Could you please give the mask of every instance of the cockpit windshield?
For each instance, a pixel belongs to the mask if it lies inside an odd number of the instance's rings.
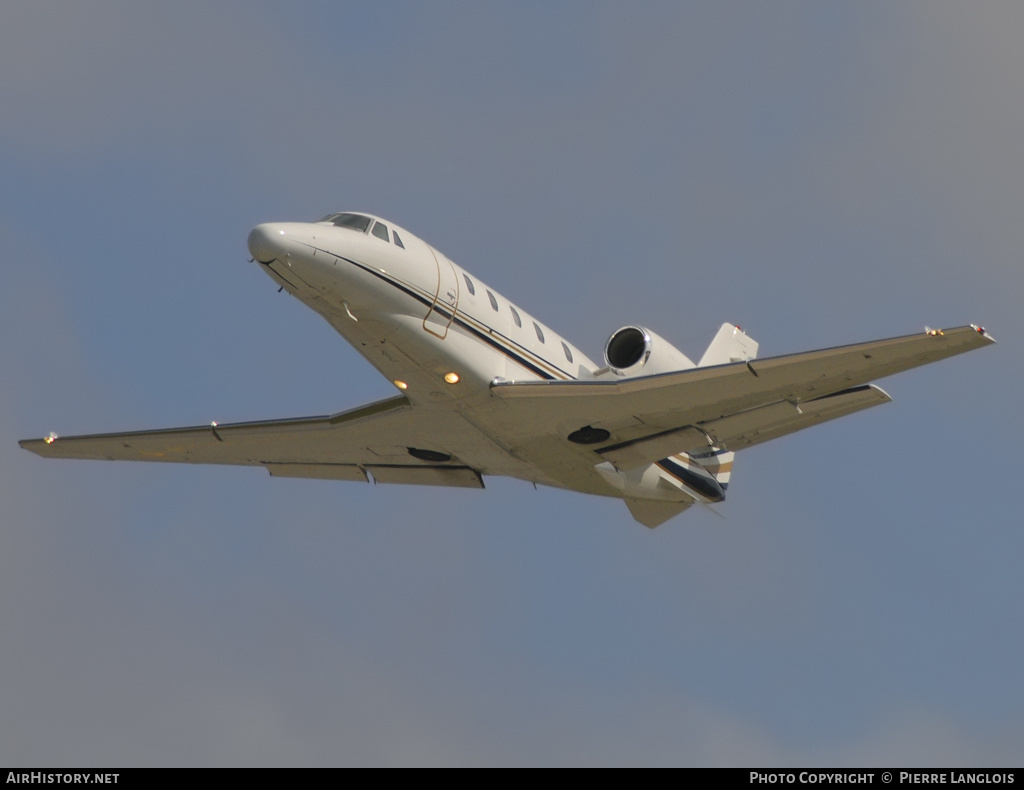
[[[348,228],[365,233],[371,223],[371,218],[366,216],[352,213],[334,213],[326,216],[317,221],[321,223],[330,222],[336,226]]]

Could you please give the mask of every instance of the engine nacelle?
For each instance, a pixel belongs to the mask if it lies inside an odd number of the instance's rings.
[[[616,376],[627,377],[672,372],[695,367],[694,363],[680,351],[655,333],[642,327],[628,326],[619,329],[611,335],[605,346],[604,359],[606,365]]]

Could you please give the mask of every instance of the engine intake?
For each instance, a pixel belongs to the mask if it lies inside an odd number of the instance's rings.
[[[693,368],[694,364],[688,357],[654,332],[638,326],[626,326],[615,331],[609,338],[606,344],[604,353],[605,363],[614,374],[621,377],[628,377],[640,375],[651,375]]]

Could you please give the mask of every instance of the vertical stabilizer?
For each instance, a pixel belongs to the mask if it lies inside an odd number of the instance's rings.
[[[735,452],[720,450],[715,450],[707,454],[694,456],[694,460],[700,463],[717,481],[723,490],[728,489]]]
[[[748,336],[737,326],[727,323],[722,325],[698,364],[698,367],[721,365],[737,362],[748,361],[756,358],[759,344]]]

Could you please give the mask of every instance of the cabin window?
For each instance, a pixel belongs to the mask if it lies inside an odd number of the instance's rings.
[[[520,328],[522,327],[522,324],[520,316],[516,309],[511,305],[509,306],[515,325]]]
[[[541,343],[545,343],[545,338],[540,326],[536,322],[532,322],[538,339]]]
[[[569,363],[573,363],[573,357],[570,349],[564,341],[561,344],[566,358]]]
[[[487,295],[493,310],[497,312],[499,308],[496,298],[490,290],[487,290]]]
[[[397,231],[392,230],[395,245],[399,247],[404,249],[405,247],[399,236]]]
[[[387,226],[380,222],[376,222],[372,230],[373,235],[389,243],[390,239],[389,232]]]
[[[471,295],[475,295],[475,287],[473,282],[468,275],[464,274],[464,279],[468,290]]]

